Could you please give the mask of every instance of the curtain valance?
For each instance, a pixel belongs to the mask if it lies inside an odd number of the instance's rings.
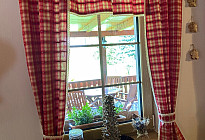
[[[135,15],[140,14],[144,14],[144,0],[70,0],[70,12],[77,13],[75,14],[83,15],[95,13],[100,12],[111,12],[114,14],[133,14]]]

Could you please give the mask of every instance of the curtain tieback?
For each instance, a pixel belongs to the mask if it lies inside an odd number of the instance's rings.
[[[43,135],[43,138],[48,139],[58,139],[63,138],[64,135],[58,136],[49,136]]]
[[[173,113],[163,114],[159,113],[159,117],[160,121],[164,124],[165,123],[170,123],[175,122],[175,112]]]

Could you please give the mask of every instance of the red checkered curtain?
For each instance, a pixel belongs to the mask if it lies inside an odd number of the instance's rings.
[[[70,12],[77,13],[75,14],[83,15],[95,13],[102,12],[111,12],[114,14],[136,14],[134,15],[144,14],[144,0],[70,0]]]
[[[66,81],[66,72],[67,50],[67,1],[63,0],[19,0],[20,10],[22,23],[22,27],[23,37],[26,55],[27,65],[31,83],[33,90],[38,113],[40,118],[43,131],[43,135],[44,140],[62,140],[63,136],[63,132],[65,112]]]
[[[181,35],[182,13],[182,0],[146,0],[146,17],[147,43],[149,59],[152,79],[156,102],[157,102],[158,109],[160,121],[159,140],[185,140],[177,125],[175,121],[175,112],[177,92],[178,85],[179,71],[180,62],[181,46]]]

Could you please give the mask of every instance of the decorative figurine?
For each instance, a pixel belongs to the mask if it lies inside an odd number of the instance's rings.
[[[188,4],[189,2],[189,7],[196,7],[196,0],[187,0]]]
[[[150,119],[148,118],[143,118],[139,116],[135,116],[135,118],[133,115],[132,121],[132,125],[135,130],[137,130],[137,138],[141,137],[145,137],[149,138],[147,130],[147,126],[149,125],[150,121]]]
[[[194,60],[198,60],[199,58],[199,54],[197,50],[195,49],[194,44],[192,44],[193,48],[190,52],[191,59]]]
[[[103,140],[120,140],[120,130],[119,132],[117,125],[118,127],[116,113],[114,109],[114,97],[110,95],[106,95],[103,100],[103,126],[104,126],[102,130],[102,134]]]
[[[198,25],[194,22],[190,22],[188,26],[190,32],[195,33],[197,32]]]
[[[191,17],[191,21],[188,26],[190,32],[192,33],[196,33],[198,29],[198,25],[193,21],[193,17]]]

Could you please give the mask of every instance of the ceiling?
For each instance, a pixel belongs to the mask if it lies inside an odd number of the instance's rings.
[[[132,34],[134,33],[133,28],[134,30],[133,16],[114,16],[111,14],[100,14],[101,27],[101,31],[107,34],[113,35],[118,34]],[[81,33],[93,34],[97,34],[98,28],[97,14],[93,15],[83,16],[78,15],[70,14],[70,30],[72,35],[77,36],[73,34],[78,34],[78,37]]]

